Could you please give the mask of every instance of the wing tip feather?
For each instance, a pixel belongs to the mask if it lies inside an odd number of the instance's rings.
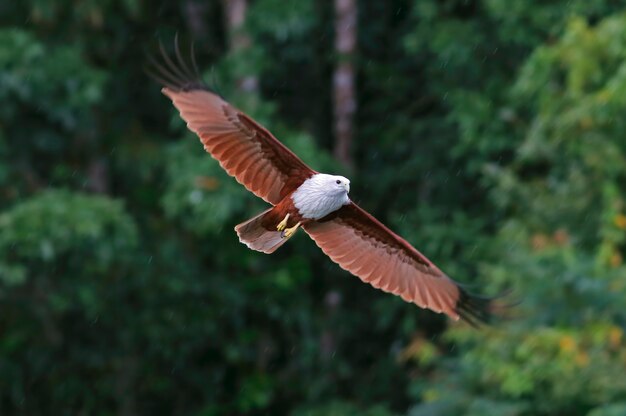
[[[459,287],[459,297],[456,303],[454,311],[457,316],[456,320],[461,319],[474,327],[479,327],[483,325],[489,325],[493,323],[496,318],[501,316],[497,312],[514,306],[520,302],[506,304],[501,304],[498,300],[509,296],[511,291],[506,291],[492,297],[480,296],[474,295]]]
[[[174,59],[168,54],[162,42],[159,42],[159,49],[160,55],[159,59],[147,52],[148,63],[144,68],[145,72],[156,81],[163,86],[162,92],[169,96],[165,91],[167,88],[173,92],[186,92],[200,89],[215,92],[203,82],[196,65],[193,44],[191,46],[191,66],[182,56],[177,35],[174,40]]]

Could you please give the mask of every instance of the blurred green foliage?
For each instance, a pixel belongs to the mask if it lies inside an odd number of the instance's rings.
[[[0,414],[334,415],[572,415],[609,416],[626,414],[626,265],[626,121],[626,2],[607,0],[532,1],[482,0],[426,0],[358,1],[357,109],[352,172],[332,160],[333,2],[251,0],[244,30],[252,41],[247,49],[231,54],[220,0],[186,2],[27,0],[0,4]],[[508,311],[509,319],[477,331],[375,290],[334,266],[303,234],[269,257],[239,245],[233,227],[266,207],[226,175],[206,153],[144,71],[145,52],[154,53],[159,38],[169,47],[177,31],[184,46],[193,40],[207,82],[267,127],[315,169],[351,176],[353,198],[417,246],[452,277],[488,294],[510,288],[522,303]],[[236,81],[244,76],[258,76],[260,91],[242,94]]]

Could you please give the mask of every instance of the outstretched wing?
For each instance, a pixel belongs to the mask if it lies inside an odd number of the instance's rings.
[[[303,226],[305,230],[327,256],[346,270],[375,287],[402,297],[405,301],[414,303],[423,308],[427,308],[439,313],[443,312],[455,320],[461,318],[473,324],[479,321],[485,322],[489,320],[490,299],[471,296],[405,240],[393,232],[356,204],[350,203],[319,221],[310,223]]]
[[[206,150],[227,172],[254,194],[275,206],[285,196],[296,189],[308,178],[316,173],[280,142],[267,130],[251,118],[228,103],[211,91],[201,82],[193,61],[194,72],[183,60],[176,43],[177,64],[172,61],[162,48],[164,63],[153,62],[155,73],[152,75],[164,85],[162,92],[170,98],[191,131],[198,135]]]

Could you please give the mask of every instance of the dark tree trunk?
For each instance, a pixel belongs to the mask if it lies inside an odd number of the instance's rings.
[[[250,47],[251,43],[249,35],[243,30],[243,26],[245,19],[248,6],[247,0],[223,0],[224,10],[226,21],[226,25],[228,33],[230,53],[238,53]],[[258,78],[254,75],[246,75],[237,80],[237,84],[238,88],[245,92],[258,92]]]
[[[334,128],[336,143],[334,151],[335,156],[345,165],[349,167],[354,166],[351,154],[351,144],[354,133],[353,119],[356,108],[354,58],[356,43],[356,35],[357,11],[356,0],[335,0],[335,48],[338,60],[333,77]]]

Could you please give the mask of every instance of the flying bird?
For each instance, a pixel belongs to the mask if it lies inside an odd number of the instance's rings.
[[[163,63],[151,60],[155,70],[150,74],[163,85],[162,92],[171,100],[190,130],[197,135],[208,153],[217,160],[223,169],[251,192],[271,205],[267,210],[235,227],[239,240],[251,249],[265,253],[272,253],[289,240],[299,229],[303,229],[332,261],[374,287],[398,296],[421,307],[445,314],[455,320],[462,318],[472,324],[489,321],[493,299],[471,295],[410,244],[352,201],[349,196],[350,180],[342,176],[317,172],[308,166],[261,125],[226,101],[203,83],[199,74],[192,49],[191,66],[183,59],[176,42],[176,63],[165,51],[162,45]]]

